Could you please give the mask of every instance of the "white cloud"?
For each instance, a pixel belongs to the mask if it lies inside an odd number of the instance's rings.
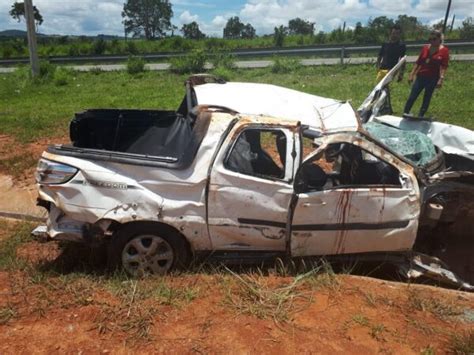
[[[341,27],[343,25],[344,21],[339,18],[334,18],[328,21],[330,29],[335,29]]]
[[[351,19],[356,23],[358,18],[367,18],[367,4],[360,0],[323,0],[318,1],[310,0],[288,0],[284,1],[276,0],[267,0],[261,1],[253,0],[249,0],[244,6],[240,13],[241,19],[245,22],[249,22],[257,29],[257,33],[268,33],[273,32],[273,27],[281,25],[287,25],[289,20],[298,17],[316,23],[316,27],[325,30],[331,30],[340,25],[345,21],[349,22]]]
[[[446,10],[448,2],[445,0],[420,0],[419,4],[416,6],[416,10],[420,12],[421,13],[429,14],[436,13],[443,14]]]
[[[197,15],[190,15],[192,14],[188,11],[185,11],[180,15],[179,20],[181,24],[187,24],[193,22],[198,22],[199,18],[199,16]]]
[[[43,33],[54,34],[98,35],[96,34],[116,34],[121,35],[123,31],[121,12],[123,8],[124,0],[109,0],[105,1],[87,0],[74,1],[52,0],[34,0],[34,5],[38,8],[44,19],[43,23],[38,30]],[[8,18],[8,13],[14,0],[10,1],[0,0],[0,23],[2,23],[1,29],[13,28],[20,29],[25,29],[24,23],[17,24]],[[4,26],[4,21],[8,23]]]
[[[203,33],[214,36],[221,36],[223,27],[231,16],[239,16],[242,22],[249,23],[256,28],[258,34],[272,33],[275,26],[287,25],[289,20],[298,17],[316,23],[315,28],[318,30],[329,31],[340,26],[345,20],[347,29],[359,21],[365,25],[370,17],[385,16],[395,18],[400,14],[415,16],[424,23],[429,24],[443,17],[446,9],[447,0],[439,0],[334,0],[247,0],[240,8],[230,1],[225,6],[223,1],[201,0],[195,3],[191,0],[171,0],[175,14],[173,21],[176,25],[197,21]],[[51,34],[75,34],[96,35],[100,33],[122,35],[123,29],[121,13],[125,0],[33,0],[45,19],[40,32]],[[456,13],[456,24],[460,24],[465,17],[474,17],[474,0],[453,0],[450,18]],[[15,0],[0,0],[0,30],[9,29],[25,29],[24,23],[19,24],[7,14]]]
[[[387,0],[370,0],[369,5],[372,9],[373,12],[377,12],[380,14],[376,16],[397,16],[400,14],[404,14],[412,12],[411,0],[385,1]]]
[[[215,26],[225,26],[226,22],[227,22],[227,18],[223,17],[225,16],[218,16],[214,17],[214,18],[211,23]]]

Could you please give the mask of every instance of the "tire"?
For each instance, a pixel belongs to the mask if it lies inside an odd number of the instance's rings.
[[[113,270],[122,269],[128,274],[135,277],[142,277],[148,275],[163,275],[178,268],[182,268],[188,265],[190,257],[190,253],[188,245],[182,236],[172,228],[168,226],[149,223],[132,223],[124,226],[117,231],[115,236],[110,242],[108,246],[108,267]]]

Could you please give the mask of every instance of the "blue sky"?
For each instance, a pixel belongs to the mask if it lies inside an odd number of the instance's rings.
[[[358,20],[365,25],[370,17],[384,16],[396,18],[400,13],[418,17],[424,24],[431,24],[443,20],[448,0],[240,0],[236,1],[216,0],[172,0],[174,15],[172,23],[180,28],[183,24],[195,21],[199,23],[201,30],[210,36],[221,37],[223,28],[228,18],[238,15],[243,23],[250,23],[256,29],[258,34],[272,33],[275,26],[286,25],[290,19],[299,17],[316,23],[316,30],[329,31],[338,27],[345,21],[349,27],[353,27]],[[38,7],[44,18],[44,22],[39,31],[47,34],[76,35],[95,35],[100,34],[123,35],[121,12],[125,0],[33,0],[34,4]],[[466,17],[474,17],[474,0],[452,0],[451,15],[456,14],[456,25],[460,24]],[[9,17],[8,13],[14,0],[0,0],[0,30],[11,29],[24,29],[24,23],[18,23]]]

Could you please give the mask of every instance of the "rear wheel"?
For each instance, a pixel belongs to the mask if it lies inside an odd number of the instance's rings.
[[[131,225],[123,227],[109,245],[109,266],[114,269],[121,268],[129,274],[136,277],[141,277],[147,275],[163,275],[179,266],[183,266],[187,264],[189,259],[189,252],[188,247],[181,236],[175,232],[174,234],[169,228],[154,225],[146,224],[144,225]]]

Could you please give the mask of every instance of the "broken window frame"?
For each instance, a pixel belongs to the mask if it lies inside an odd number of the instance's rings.
[[[399,167],[385,159],[386,154],[390,154],[396,159],[399,157],[388,152],[375,152],[368,149],[370,147],[362,147],[367,144],[354,144],[357,140],[361,141],[361,138],[353,135],[345,135],[352,138],[343,140],[336,137],[331,137],[329,136],[320,140],[320,143],[313,152],[306,156],[304,161],[300,165],[295,175],[294,188],[296,193],[307,193],[315,191],[325,191],[343,189],[381,188],[391,188],[389,189],[405,188],[404,186],[405,176]],[[331,144],[349,144],[360,149],[362,154],[364,152],[371,155],[382,162],[387,164],[398,172],[399,184],[342,184],[328,187],[322,186],[321,190],[316,189],[302,190],[304,186],[301,179],[302,171],[306,165],[310,164],[319,159],[329,147]],[[375,143],[366,141],[369,145],[373,145]]]
[[[291,132],[284,126],[276,126],[270,127],[263,125],[248,125],[240,131],[226,151],[223,165],[225,169],[234,173],[267,180],[279,181],[287,183],[291,183],[293,179],[294,167],[296,162],[292,162],[294,158],[294,154],[291,153],[295,150],[295,145],[290,146],[289,142],[294,142],[295,137],[290,136]],[[229,160],[231,155],[243,134],[250,130],[258,130],[259,133],[266,132],[278,132],[283,134],[285,138],[286,148],[286,152],[285,163],[283,167],[283,177],[277,177],[273,175],[267,175],[256,173],[249,173],[237,170],[229,167]]]

